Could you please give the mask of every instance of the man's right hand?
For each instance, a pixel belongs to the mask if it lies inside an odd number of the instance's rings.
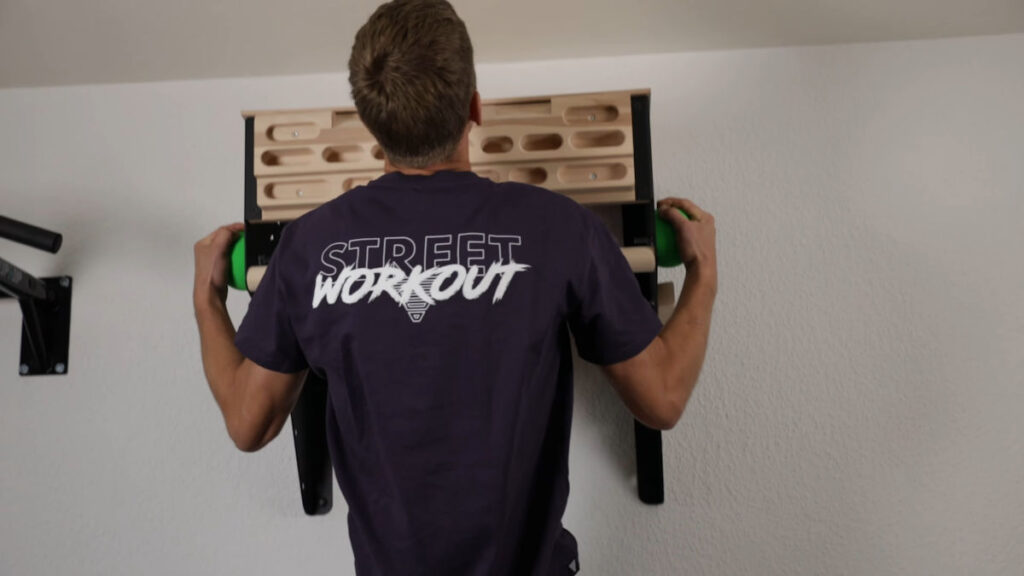
[[[684,285],[675,309],[658,336],[642,351],[630,359],[603,367],[619,395],[636,418],[649,427],[664,430],[672,429],[680,418],[696,384],[703,364],[708,342],[712,309],[717,289],[717,272],[714,217],[689,200],[680,198],[664,198],[657,203],[659,214],[673,225],[679,252],[687,269]],[[689,221],[676,208],[680,208],[689,215]]]
[[[704,210],[688,199],[671,197],[658,200],[657,207],[659,215],[673,225],[680,256],[688,271],[696,265],[713,271],[716,266],[716,233],[714,216]],[[682,209],[689,216],[689,220],[677,211],[676,208]]]
[[[193,299],[196,306],[213,302],[225,303],[227,295],[227,287],[230,252],[233,242],[244,229],[244,223],[239,222],[222,226],[194,244],[195,270],[195,278]]]

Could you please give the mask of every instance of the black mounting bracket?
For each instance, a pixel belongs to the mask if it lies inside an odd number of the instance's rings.
[[[633,128],[636,203],[622,206],[623,242],[625,246],[655,246],[655,228],[654,193],[650,117],[650,95],[633,95],[631,99]],[[638,498],[646,504],[660,504],[664,502],[664,479],[662,438],[661,431],[650,428],[634,419]],[[653,272],[635,274],[642,293],[654,309],[657,310],[658,273],[656,268]]]
[[[0,298],[13,297],[19,302],[23,316],[19,374],[23,376],[67,373],[71,306],[72,278],[68,276],[37,278],[0,257]],[[62,235],[5,217],[0,216],[0,237],[53,253],[59,252],[62,242]]]
[[[45,278],[35,278],[6,261],[0,258],[0,298],[11,296],[17,299],[21,307],[23,316],[19,374],[23,376],[58,374],[66,374],[68,370],[68,360],[72,279],[68,276]]]

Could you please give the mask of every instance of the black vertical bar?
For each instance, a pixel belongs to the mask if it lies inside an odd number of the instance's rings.
[[[258,205],[256,195],[256,181],[254,173],[254,117],[245,117],[245,144],[244,189],[244,217],[246,221],[258,220],[262,218],[261,210]]]
[[[333,504],[333,492],[332,470],[326,436],[327,382],[311,370],[308,374],[301,393],[291,414],[291,419],[303,510],[308,515],[323,515],[331,511]],[[254,172],[254,117],[245,117],[244,214],[246,232],[246,269],[256,266],[264,266],[268,264],[287,222],[262,222],[262,212],[257,202],[257,184]]]
[[[664,502],[663,454],[661,431],[650,428],[635,420],[634,422],[637,460],[638,494],[641,501],[647,504],[660,504]]]
[[[628,246],[645,245],[654,246],[654,210],[653,171],[650,132],[650,96],[638,94],[631,97],[635,185],[637,204],[623,206],[623,243]],[[637,463],[638,495],[641,501],[648,504],[659,504],[664,502],[664,481],[662,443],[661,432],[635,421],[636,459]],[[653,308],[657,311],[657,270],[650,273],[640,273],[636,275],[641,291]]]
[[[631,97],[634,156],[634,164],[636,195],[637,200],[653,201],[653,171],[651,145],[650,116],[650,99],[649,95],[636,94]]]
[[[307,376],[300,396],[291,414],[292,425],[303,508],[307,515],[326,515],[332,508],[332,468],[326,442],[326,422],[327,384],[325,380],[310,370]]]

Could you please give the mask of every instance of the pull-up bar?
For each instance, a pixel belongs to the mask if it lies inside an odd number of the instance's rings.
[[[63,235],[0,215],[0,237],[54,254],[58,252],[62,244],[62,236]]]
[[[0,257],[0,298],[12,297],[18,300],[23,316],[21,355],[19,369],[20,375],[65,374],[68,368],[68,347],[70,323],[71,277],[38,278]],[[58,252],[62,244],[62,235],[0,215],[0,237],[52,253]]]

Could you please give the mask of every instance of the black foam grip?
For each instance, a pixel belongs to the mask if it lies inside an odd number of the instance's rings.
[[[51,253],[57,253],[62,245],[62,235],[57,233],[6,217],[0,215],[0,237]]]

